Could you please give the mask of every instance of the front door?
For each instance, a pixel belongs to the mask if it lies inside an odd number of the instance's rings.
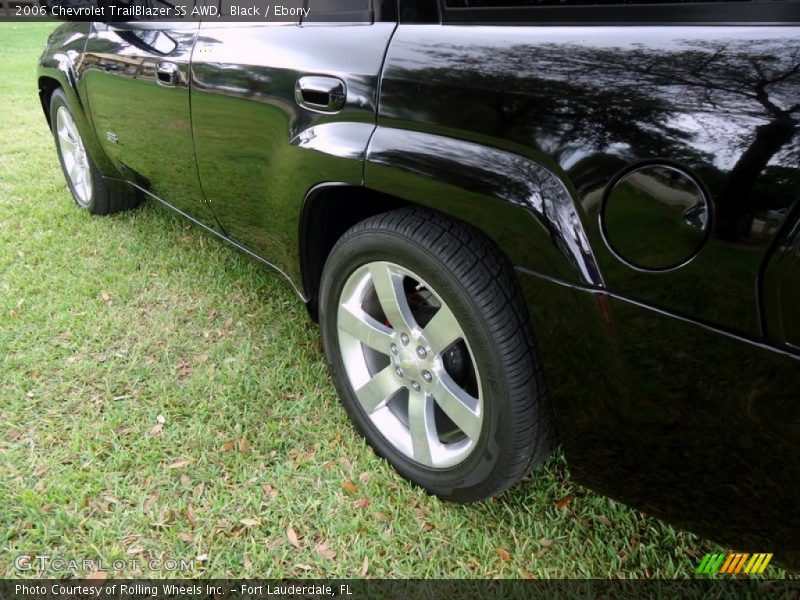
[[[330,178],[353,185],[361,185],[364,153],[375,126],[378,83],[383,56],[396,23],[363,21],[354,23],[320,23],[274,22],[268,24],[203,22],[192,60],[192,114],[198,167],[203,190],[227,235],[284,270],[297,262],[298,223],[303,200],[311,187]]]
[[[126,178],[170,205],[212,227],[215,221],[201,193],[194,154],[191,124],[189,70],[192,50],[197,37],[198,23],[131,22],[112,24],[96,23],[86,48],[86,90],[97,135],[108,155]]]

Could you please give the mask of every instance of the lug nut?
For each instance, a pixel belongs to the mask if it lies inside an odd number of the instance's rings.
[[[426,358],[427,354],[427,353],[424,347],[420,346],[417,349],[417,355],[422,359]]]
[[[418,382],[414,381],[412,381],[411,384],[412,389],[417,392],[420,391],[420,386]]]
[[[422,372],[422,376],[425,381],[429,383],[432,381],[432,375],[429,371],[425,370]]]
[[[396,374],[399,378],[403,378],[404,377],[404,373],[402,369],[399,367],[397,368],[396,369]]]
[[[403,333],[402,333],[400,337],[400,339],[403,345],[407,345],[409,342],[409,338],[407,334]]]
[[[391,344],[390,349],[391,353],[395,356],[398,352],[397,346],[395,344]]]

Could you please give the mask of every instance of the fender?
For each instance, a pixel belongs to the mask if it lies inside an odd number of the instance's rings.
[[[465,221],[483,231],[498,244],[514,265],[539,273],[592,288],[604,288],[604,282],[588,240],[580,211],[562,180],[549,169],[527,157],[507,151],[445,136],[382,126],[378,126],[368,146],[365,169],[365,184],[368,188],[395,195],[412,202],[427,206]]]
[[[47,84],[47,80],[55,81],[66,95],[73,113],[73,117],[83,140],[98,170],[107,178],[121,177],[106,155],[99,141],[81,90],[84,51],[91,32],[92,24],[83,22],[68,22],[60,26],[50,35],[37,67],[40,101],[48,124],[50,124],[49,103],[49,95],[53,88]],[[110,181],[110,185],[123,186],[123,183]]]

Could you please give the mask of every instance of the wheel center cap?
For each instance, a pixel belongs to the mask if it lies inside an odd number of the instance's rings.
[[[415,352],[406,347],[399,350],[397,357],[397,365],[406,373],[408,377],[415,378],[419,377],[420,369],[419,361]]]

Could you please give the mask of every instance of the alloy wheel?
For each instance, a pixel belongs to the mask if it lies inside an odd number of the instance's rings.
[[[454,466],[464,461],[475,447],[483,429],[484,411],[480,377],[473,353],[457,318],[438,293],[419,276],[408,269],[390,262],[376,261],[361,266],[352,273],[343,286],[337,314],[338,341],[347,376],[360,406],[383,437],[408,458],[429,468],[442,469]]]

